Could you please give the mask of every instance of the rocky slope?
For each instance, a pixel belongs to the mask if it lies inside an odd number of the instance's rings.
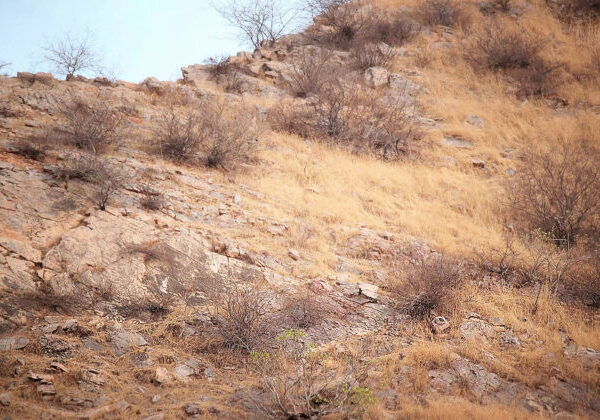
[[[372,395],[368,404],[353,403],[343,416],[373,418],[540,417],[600,417],[600,355],[596,346],[598,313],[572,314],[547,297],[536,316],[528,311],[535,290],[515,290],[479,270],[463,252],[467,282],[457,305],[435,315],[431,321],[413,321],[399,312],[391,281],[414,262],[446,252],[453,241],[461,251],[496,237],[485,206],[496,199],[497,183],[516,162],[503,143],[492,146],[479,138],[489,121],[467,109],[467,118],[441,117],[430,103],[439,94],[432,76],[410,64],[423,45],[410,44],[394,51],[400,63],[392,70],[372,68],[348,77],[349,82],[383,92],[384,97],[400,98],[414,107],[413,122],[424,132],[423,163],[387,163],[295,137],[268,132],[257,160],[230,171],[175,164],[156,157],[148,143],[157,117],[176,100],[180,107],[192,106],[197,99],[243,103],[256,109],[258,120],[266,120],[269,109],[283,100],[293,100],[286,86],[300,57],[322,48],[303,35],[292,35],[251,53],[243,52],[227,61],[237,69],[234,93],[229,80],[216,76],[211,65],[193,65],[182,69],[182,78],[177,84],[149,78],[140,84],[80,78],[62,82],[42,73],[0,79],[0,414],[15,418],[264,418],[260,408],[270,399],[245,353],[214,345],[216,321],[209,295],[215,284],[232,283],[266,290],[269,323],[282,327],[291,301],[310,296],[316,316],[306,328],[306,340],[330,354],[338,367],[352,359],[352,382]],[[56,176],[76,151],[53,144],[39,160],[23,155],[20,139],[38,138],[58,121],[56,98],[67,97],[71,91],[92,97],[101,93],[127,120],[127,137],[105,156],[120,171],[123,181],[103,211],[95,204],[96,187],[85,181]],[[453,30],[441,27],[424,29],[421,41],[431,50],[443,50],[458,42]],[[558,106],[538,113],[578,121],[582,116]],[[518,112],[535,111],[553,104],[511,104]],[[334,51],[338,66],[349,66],[349,52]],[[161,206],[148,207],[148,197],[161,197]],[[319,162],[335,162],[353,176]],[[350,185],[332,184],[344,177],[352,176]],[[462,135],[470,129],[478,133],[472,137]],[[453,232],[448,240],[439,230]]]

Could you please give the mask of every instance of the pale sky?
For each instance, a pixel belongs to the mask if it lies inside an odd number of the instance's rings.
[[[75,35],[85,33],[87,29],[92,35],[97,50],[104,57],[104,63],[118,79],[138,82],[149,76],[154,76],[162,80],[175,80],[181,77],[180,67],[201,62],[208,57],[215,55],[232,55],[241,50],[250,50],[235,34],[219,14],[210,7],[208,0],[0,0],[0,62],[11,62],[11,66],[2,70],[12,75],[19,71],[49,71],[49,66],[41,61],[41,48],[47,39],[52,39],[68,31]]]

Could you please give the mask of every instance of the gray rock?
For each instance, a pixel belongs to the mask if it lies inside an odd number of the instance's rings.
[[[366,297],[370,299],[377,300],[378,296],[378,291],[379,287],[375,285],[368,283],[359,283],[358,286],[358,294]]]
[[[477,159],[470,159],[470,163],[476,168],[483,169],[487,166],[486,165],[485,161]]]
[[[476,127],[484,129],[485,125],[483,119],[473,114],[469,114],[466,118],[465,122]]]
[[[486,342],[495,336],[495,332],[493,327],[484,321],[479,319],[473,318],[469,318],[469,319],[460,324],[459,331],[462,339],[470,339],[482,342]]]
[[[144,419],[141,420],[163,420],[164,418],[164,413],[157,413],[144,418]]]
[[[155,371],[155,375],[154,380],[159,384],[165,384],[170,382],[171,381],[171,377],[169,373],[166,368],[162,367],[157,367]]]
[[[184,381],[188,381],[189,377],[195,374],[195,370],[191,367],[186,364],[181,364],[176,366],[173,370],[173,374],[178,378]]]
[[[435,333],[438,334],[442,333],[447,329],[450,327],[450,323],[442,316],[437,316],[439,317],[435,317],[432,321],[432,327]]]
[[[411,81],[403,76],[399,74],[390,74],[389,77],[389,85],[391,89],[397,90],[407,95],[414,95],[418,93],[421,89],[419,85]]]
[[[184,408],[185,413],[190,416],[198,415],[201,414],[201,410],[198,404],[187,404]]]
[[[155,394],[157,395],[152,396],[151,401],[153,404],[158,402],[159,400],[160,402],[161,396],[159,394]]]
[[[134,346],[145,346],[148,344],[144,337],[137,333],[124,331],[122,332],[116,332],[111,336],[113,347],[113,351],[115,355],[120,356],[132,350]]]
[[[446,146],[460,148],[464,148],[469,149],[473,147],[473,143],[469,141],[460,138],[454,137],[447,137],[442,139],[442,144]]]
[[[367,85],[371,87],[377,87],[382,86],[388,84],[389,79],[389,75],[387,70],[382,67],[371,67],[365,71],[364,75],[364,79]]]
[[[519,339],[514,335],[507,331],[500,332],[498,337],[500,341],[501,345],[502,345],[506,347],[520,347],[521,343]]]
[[[6,393],[0,393],[0,405],[5,406],[10,406],[11,402],[11,396],[9,393],[5,392]]]
[[[0,339],[0,351],[6,351],[17,350],[25,348],[29,343],[29,339],[24,337],[9,337]]]
[[[293,249],[290,249],[288,252],[288,256],[295,261],[297,261],[300,259],[300,255],[298,251]]]

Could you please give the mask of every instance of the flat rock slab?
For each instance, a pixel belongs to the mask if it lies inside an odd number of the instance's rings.
[[[0,351],[6,351],[17,350],[25,348],[29,343],[29,339],[24,337],[9,337],[0,339]]]

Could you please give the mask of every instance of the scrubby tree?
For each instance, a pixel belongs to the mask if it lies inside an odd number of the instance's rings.
[[[52,65],[56,73],[69,77],[78,72],[84,72],[88,71],[95,72],[99,72],[101,67],[101,59],[99,54],[93,46],[89,32],[80,37],[74,37],[71,33],[67,32],[60,37],[50,41],[49,40],[43,48],[43,58]]]
[[[220,3],[213,3],[213,7],[235,28],[237,29],[244,40],[251,43],[254,48],[258,48],[264,42],[273,42],[290,31],[295,23],[298,16],[297,8],[284,6],[285,2],[278,0],[228,0]]]

